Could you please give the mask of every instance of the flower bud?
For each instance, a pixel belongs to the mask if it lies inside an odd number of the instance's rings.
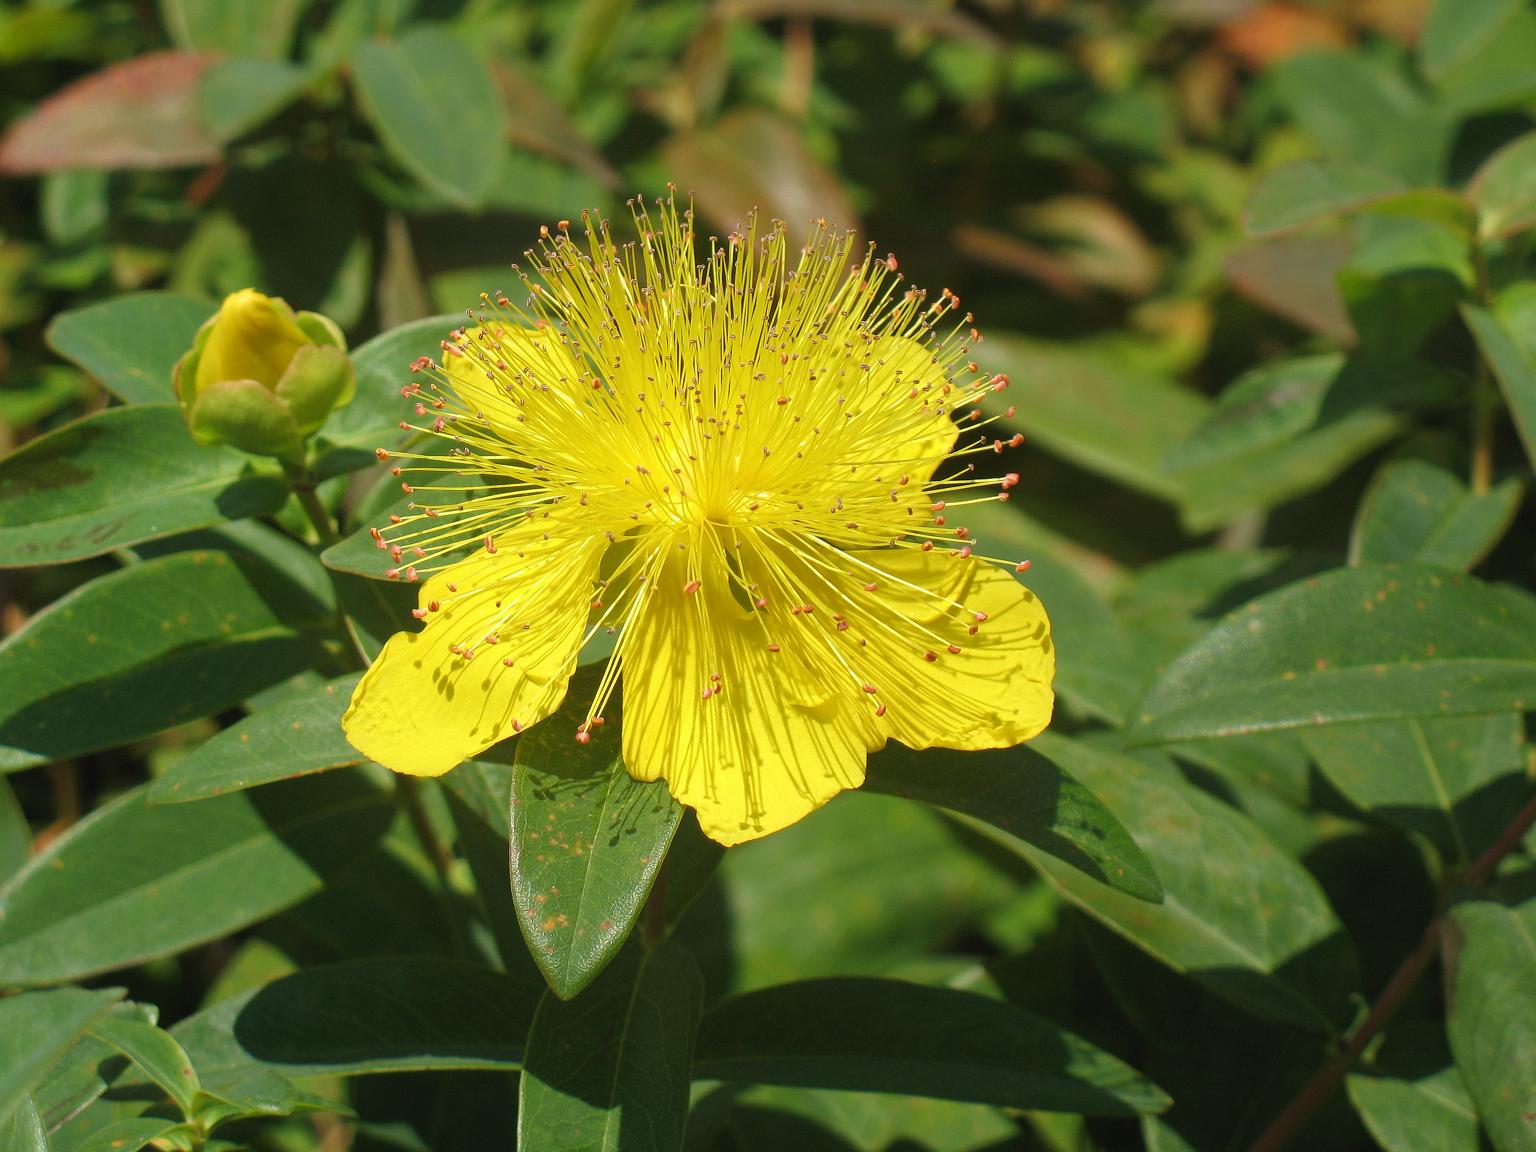
[[[174,380],[183,413],[193,437],[202,444],[228,444],[245,451],[292,461],[302,460],[305,441],[319,429],[331,411],[350,402],[356,383],[342,334],[332,321],[314,312],[293,312],[284,301],[246,288],[227,296],[218,313],[199,329],[192,347],[176,365]]]

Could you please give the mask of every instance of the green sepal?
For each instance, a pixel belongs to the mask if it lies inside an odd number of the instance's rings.
[[[276,398],[291,414],[301,436],[307,438],[322,426],[330,412],[350,401],[355,390],[355,378],[352,365],[345,352],[335,347],[315,344],[303,347],[296,353],[275,389]]]
[[[227,444],[247,452],[295,461],[302,458],[304,437],[292,412],[278,397],[254,380],[230,380],[214,383],[195,399],[189,417],[189,426],[194,438],[204,445]]]

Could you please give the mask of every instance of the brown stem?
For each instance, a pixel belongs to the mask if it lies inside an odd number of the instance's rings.
[[[446,888],[451,880],[449,874],[454,862],[452,851],[438,838],[423,800],[420,782],[416,777],[402,774],[396,777],[397,794],[411,824],[414,832],[422,847]]]
[[[648,895],[642,912],[641,931],[642,942],[646,948],[654,948],[666,939],[668,929],[666,905],[667,871],[667,863],[664,859]]]
[[[1410,994],[1438,952],[1444,914],[1437,914],[1428,924],[1418,944],[1398,967],[1364,1021],[1348,1038],[1340,1052],[1318,1070],[1250,1147],[1248,1152],[1279,1152],[1331,1097],[1357,1059]],[[1505,856],[1515,849],[1536,822],[1536,796],[1532,797],[1494,842],[1460,878],[1464,884],[1485,885]]]
[[[1494,467],[1493,449],[1496,413],[1498,405],[1487,359],[1480,349],[1475,352],[1475,360],[1472,405],[1470,484],[1473,495],[1483,495],[1491,489]],[[1472,255],[1475,278],[1475,294],[1479,305],[1486,308],[1492,299],[1486,258],[1480,246],[1474,243]]]

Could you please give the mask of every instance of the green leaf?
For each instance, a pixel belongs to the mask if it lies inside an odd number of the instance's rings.
[[[1463,903],[1451,911],[1444,938],[1448,1035],[1456,1065],[1498,1152],[1527,1152],[1536,1136],[1536,1083],[1530,1072],[1536,1065],[1536,999],[1531,993],[1536,986],[1536,901],[1528,900],[1519,908],[1510,908],[1486,899]]]
[[[219,139],[232,140],[260,126],[305,93],[316,77],[308,68],[282,60],[235,58],[217,62],[203,74],[198,91],[199,110],[205,123]]]
[[[301,1090],[285,1077],[269,1069],[259,1068],[242,1070],[220,1076],[216,1082],[198,1093],[195,1106],[195,1121],[206,1130],[235,1117],[287,1116],[301,1112],[346,1110],[335,1102]]]
[[[1399,179],[1375,169],[1347,161],[1320,161],[1310,160],[1284,166],[1263,176],[1251,195],[1245,210],[1246,225],[1250,233],[1262,236],[1286,231],[1356,210],[1404,188]]]
[[[48,327],[45,338],[54,351],[98,379],[110,392],[128,403],[158,403],[176,400],[171,377],[176,362],[191,346],[197,330],[218,308],[210,302],[168,292],[142,292],[128,294],[59,314]]]
[[[705,1014],[694,1063],[694,1076],[723,1080],[861,1091],[878,1091],[1035,1110],[1119,1116],[1162,1111],[1170,1102],[1164,1093],[1129,1066],[1078,1037],[1008,1003],[972,993],[872,978],[836,978],[798,982],[728,998]]]
[[[1450,866],[1465,866],[1493,843],[1508,820],[1528,796],[1530,788],[1524,777],[1524,725],[1519,713],[1504,713],[1495,715],[1328,726],[1305,733],[1305,741],[1320,770],[1341,793],[1360,808],[1429,839]]]
[[[1480,1152],[1478,1119],[1460,1074],[1454,1066],[1439,1022],[1412,1022],[1391,1029],[1367,1069],[1347,1077],[1347,1091],[1352,1105],[1384,1152]]]
[[[1435,0],[1424,24],[1420,48],[1425,73],[1434,80],[1449,69],[1473,57],[1490,42],[1509,19],[1524,6],[1525,0]]]
[[[105,171],[82,169],[51,172],[43,177],[41,185],[41,211],[43,227],[50,240],[59,245],[74,244],[88,239],[105,225],[109,214],[108,193],[109,174]]]
[[[359,46],[353,59],[353,73],[365,111],[391,154],[425,185],[460,207],[471,209],[483,204],[491,189],[504,149],[505,118],[502,100],[484,63],[463,37],[443,27],[417,25],[393,41],[370,41]]]
[[[123,996],[122,989],[90,990],[67,988],[48,991],[32,992],[0,999],[0,1119],[10,1115],[19,1106],[48,1070],[87,1028]],[[0,983],[12,983],[0,977]]]
[[[72,979],[167,955],[255,923],[307,897],[379,839],[394,814],[389,795],[358,773],[334,773],[318,778],[210,800],[198,806],[149,805],[143,786],[96,810],[54,843],[0,891],[0,984],[32,985]]]
[[[1431,107],[1389,59],[1360,53],[1318,52],[1299,54],[1279,63],[1271,72],[1280,97],[1303,129],[1329,159],[1373,167],[1416,186],[1441,184],[1454,126],[1450,119]]]
[[[390,515],[409,516],[420,498],[406,494],[378,514],[369,517],[371,523],[330,546],[321,555],[322,561],[330,570],[375,581],[389,581],[388,572],[398,572],[412,561],[408,553],[397,560],[384,543],[371,534],[375,527],[385,525]],[[461,474],[447,473],[434,476],[432,484],[446,488],[462,488],[466,499],[476,495],[482,480],[478,473]],[[450,553],[445,556],[446,562],[458,558],[460,553]],[[433,503],[446,498],[435,495]],[[392,487],[398,486],[399,481],[390,481]]]
[[[1336,272],[1348,259],[1354,245],[1348,235],[1337,233],[1282,235],[1228,252],[1222,266],[1233,289],[1265,309],[1344,345],[1353,341],[1354,333],[1336,284]]]
[[[171,1036],[150,1023],[128,1017],[109,1016],[92,1025],[91,1034],[129,1059],[165,1091],[186,1118],[192,1116],[195,1096],[202,1087],[187,1055]]]
[[[1479,235],[1483,239],[1507,237],[1536,225],[1536,131],[1519,137],[1496,152],[1484,162],[1470,182],[1468,191],[1480,211]]]
[[[150,788],[150,803],[159,804],[202,800],[278,781],[363,763],[366,759],[347,742],[341,730],[341,719],[360,674],[353,674],[327,682],[322,688],[264,708],[209,739],[167,770]]]
[[[1505,401],[1530,461],[1536,466],[1536,324],[1536,293],[1528,283],[1520,283],[1503,293],[1492,312],[1469,304],[1462,307],[1463,316],[1501,387]]]
[[[232,56],[281,58],[287,55],[298,22],[310,0],[159,0],[162,20],[173,41],[180,47],[189,51],[218,53]]]
[[[35,1101],[30,1097],[25,1097],[8,1116],[0,1116],[0,1146],[12,1152],[51,1152],[48,1135]]]
[[[181,1131],[182,1135],[189,1135],[180,1122],[147,1116],[122,1119],[103,1126],[77,1142],[70,1152],[135,1152],[152,1146],[155,1141]]]
[[[29,823],[8,783],[0,776],[0,884],[6,880],[24,865],[30,854],[32,841],[32,835]]]
[[[584,716],[602,669],[595,666],[574,681],[561,708],[517,741],[511,803],[511,888],[528,947],[556,995],[569,1000],[586,987],[619,950],[639,917],[683,813],[663,781],[638,782],[623,767],[619,743],[620,709],[617,697],[608,706],[605,725],[595,729],[588,746],[577,744],[571,736]]]
[[[1406,459],[1385,464],[1368,489],[1357,513],[1350,544],[1350,563],[1415,562],[1465,570],[1475,567],[1500,540],[1513,522],[1524,491],[1519,479],[1512,477],[1483,495],[1473,495],[1458,477],[1429,461]]]
[[[1536,697],[1536,600],[1518,590],[1486,584],[1467,576],[1420,566],[1372,565],[1334,571],[1262,596],[1228,616],[1173,663],[1142,699],[1128,738],[1142,744],[1198,739],[1318,724],[1521,710]]]
[[[1162,461],[1174,445],[1186,438],[1206,415],[1208,403],[1202,396],[1163,376],[1137,367],[1108,349],[1051,344],[1003,334],[991,334],[976,350],[988,369],[1010,375],[1010,387],[1003,397],[1017,409],[1016,424],[1037,444],[1087,469],[1156,496],[1176,498],[1180,487],[1163,472]]]
[[[967,753],[937,748],[918,753],[894,743],[871,758],[865,789],[910,798],[959,812],[995,827],[1076,868],[1096,880],[1144,901],[1158,902],[1164,893],[1152,866],[1115,815],[1075,779],[1029,747]]]
[[[1162,905],[1152,906],[1106,888],[1039,852],[1034,857],[1043,874],[1075,905],[1164,964],[1259,1017],[1315,1030],[1329,1030],[1347,1017],[1349,996],[1355,989],[1354,959],[1346,936],[1315,879],[1246,816],[1180,778],[1174,765],[1165,759],[1146,761],[1050,734],[1036,739],[1034,747],[1072,772],[1118,813],[1149,859],[1165,889]]]
[[[1388,365],[1362,360],[1347,360],[1336,353],[1290,360],[1260,367],[1242,375],[1222,393],[1209,415],[1169,452],[1163,466],[1177,473],[1241,459],[1292,441],[1306,432],[1341,422],[1354,415],[1392,405],[1416,405],[1443,402],[1455,393],[1454,382],[1440,372],[1399,364]],[[1230,471],[1214,473],[1231,481]]]
[[[229,448],[204,448],[194,444],[176,407],[170,405],[145,405],[99,411],[29,443],[0,463],[0,568],[67,562],[102,554],[127,545],[245,517],[274,513],[286,502],[289,488],[280,476],[251,474],[251,458]]]
[[[306,630],[326,621],[326,607],[248,559],[221,552],[193,551],[147,561],[94,580],[60,599],[0,645],[0,770],[11,770],[123,743],[226,707],[315,663],[315,643]]]
[[[1529,102],[1536,90],[1536,78],[1527,65],[1536,51],[1536,13],[1523,4],[1517,4],[1512,14],[1498,25],[1495,31],[1442,70],[1436,78],[1436,103],[1448,119],[1459,120],[1473,115],[1507,109],[1514,110]]]
[[[408,956],[357,960],[304,970],[218,1004],[178,1023],[172,1030],[207,1083],[238,1072],[265,1068],[290,1078],[436,1069],[515,1069],[521,1066],[528,1029],[543,989],[538,983],[519,981],[474,964],[445,958]]]
[[[399,423],[413,415],[408,401],[401,395],[401,388],[412,381],[411,364],[421,356],[442,357],[441,342],[466,320],[462,313],[425,318],[386,332],[362,344],[351,353],[357,387],[351,403],[331,414],[318,437],[330,449],[320,454],[319,469],[324,474],[335,474],[374,464],[376,448],[396,446],[403,438]]]
[[[518,1148],[532,1150],[554,1145],[605,1152],[681,1152],[688,1110],[691,1064],[704,993],[703,980],[687,952],[669,943],[648,951],[633,947],[606,969],[581,998],[571,1003],[546,993],[530,1026],[518,1104]]]

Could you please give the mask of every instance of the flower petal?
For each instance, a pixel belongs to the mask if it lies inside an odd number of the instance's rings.
[[[360,682],[342,722],[348,740],[364,754],[394,771],[415,775],[440,775],[479,751],[548,715],[563,700],[589,614],[591,580],[595,580],[605,545],[562,531],[555,521],[543,517],[526,520],[497,539],[497,553],[480,552],[432,577],[421,586],[420,607],[427,613],[424,631],[394,635]]]
[[[810,669],[789,653],[769,653],[759,622],[734,602],[723,564],[706,569],[695,592],[688,593],[689,575],[680,559],[667,562],[627,643],[624,667],[623,743],[626,766],[637,779],[665,778],[674,797],[695,809],[705,834],[726,846],[754,839],[794,823],[841,790],[862,784],[866,752],[856,716],[841,705],[834,686],[817,682]]]

